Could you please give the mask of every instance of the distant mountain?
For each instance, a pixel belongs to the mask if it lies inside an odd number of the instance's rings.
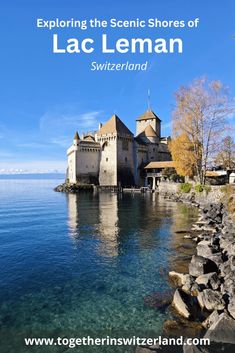
[[[59,173],[5,173],[7,174],[0,173],[0,179],[45,179],[43,180],[50,179],[65,179],[65,174]]]

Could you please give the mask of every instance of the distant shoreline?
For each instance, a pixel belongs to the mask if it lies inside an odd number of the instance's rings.
[[[65,174],[61,173],[24,173],[20,174],[0,174],[0,180],[11,180],[9,179],[16,180],[18,179],[23,180],[33,179],[37,180],[56,179],[65,179]]]

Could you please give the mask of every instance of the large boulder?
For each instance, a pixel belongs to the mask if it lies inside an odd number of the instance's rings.
[[[192,313],[191,314],[190,296],[188,295],[184,292],[182,290],[176,289],[173,299],[172,305],[177,311],[180,315],[187,319],[189,319],[190,318]]]
[[[201,240],[203,241],[200,241],[197,245],[197,254],[198,256],[202,256],[206,258],[209,256],[211,256],[213,253],[213,248],[211,246],[211,241]]]
[[[191,261],[189,265],[189,274],[195,277],[197,277],[203,274],[209,273],[212,272],[216,272],[218,271],[218,267],[217,266],[212,260],[205,258],[201,256],[194,255],[191,260]]]
[[[218,291],[215,291],[211,289],[206,289],[199,293],[197,298],[198,300],[198,302],[202,309],[206,308],[208,311],[219,310],[223,310],[225,307],[225,302],[224,302],[222,293]]]
[[[170,281],[175,285],[175,286],[180,287],[184,285],[186,281],[186,277],[187,278],[185,274],[179,273],[174,271],[170,271],[169,274]]]
[[[200,276],[196,278],[196,283],[202,286],[204,286],[204,288],[211,288],[215,290],[219,289],[220,283],[218,276],[216,272],[213,272],[211,273],[200,275]]]
[[[202,323],[202,326],[206,329],[207,329],[215,323],[219,318],[219,314],[217,310],[213,311]]]
[[[208,338],[211,340],[210,341],[222,343],[226,343],[235,344],[235,333],[234,335],[235,329],[235,320],[234,320],[225,313],[221,313],[223,314],[220,314],[218,320],[215,321],[205,335],[204,338]]]

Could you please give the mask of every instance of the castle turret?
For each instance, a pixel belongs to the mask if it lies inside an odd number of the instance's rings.
[[[68,164],[68,166],[67,177],[70,183],[76,183],[77,181],[77,156],[80,139],[78,132],[76,132],[74,137],[72,146],[67,150]]]
[[[73,144],[76,146],[78,146],[78,144],[80,140],[80,138],[78,132],[76,131],[73,141]]]
[[[144,131],[147,127],[148,125],[152,125],[151,126],[156,133],[159,142],[161,135],[160,137],[161,125],[161,121],[158,117],[153,111],[149,109],[137,119],[136,120],[136,135],[138,135]]]

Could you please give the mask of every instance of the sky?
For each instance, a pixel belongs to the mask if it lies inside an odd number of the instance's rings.
[[[231,96],[235,96],[235,10],[235,0],[150,0],[146,1],[134,0],[85,0],[2,0],[0,7],[0,38],[1,42],[0,73],[0,172],[15,171],[66,171],[66,150],[71,144],[76,129],[80,133],[98,129],[99,122],[105,122],[115,113],[135,133],[135,121],[147,108],[147,91],[151,92],[151,107],[162,121],[162,136],[171,135],[171,117],[175,104],[174,94],[180,86],[190,84],[194,78],[206,76],[211,80],[218,79],[229,87]],[[101,33],[106,33],[112,45],[118,38],[148,37],[152,39],[161,38],[183,38],[183,53],[165,54],[148,53],[104,54],[97,47],[93,54],[56,54],[52,52],[52,35],[57,34],[62,46],[68,38],[93,38],[96,44],[100,42]],[[156,18],[162,20],[188,20],[199,18],[198,28],[150,28],[88,29],[84,32],[80,29],[57,29],[37,28],[36,22],[39,17],[50,21],[56,18],[68,20],[72,18],[80,20],[96,18],[108,21],[112,18],[125,20]],[[148,71],[113,71],[99,72],[90,70],[90,64],[94,61],[101,63],[107,61],[118,63],[132,62],[136,63],[148,61]],[[235,125],[235,118],[230,118],[231,125]]]

